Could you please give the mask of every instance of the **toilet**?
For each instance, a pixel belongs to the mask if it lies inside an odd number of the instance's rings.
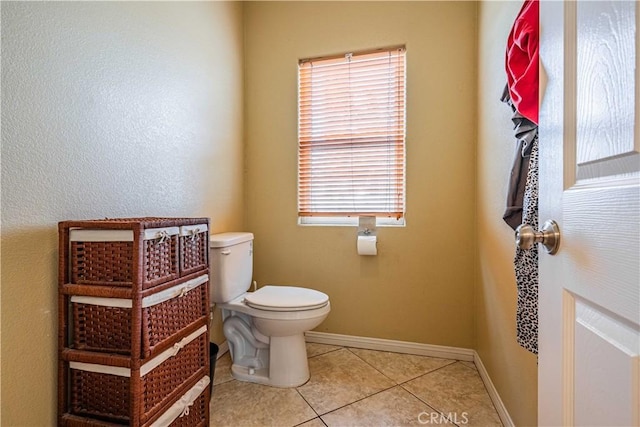
[[[229,345],[232,361],[231,373],[237,380],[257,383],[278,387],[296,387],[308,381],[309,373],[304,334],[319,325],[330,312],[329,296],[319,291],[298,287],[268,285],[248,293],[252,283],[253,261],[253,234],[246,232],[231,232],[210,235],[211,285],[211,302],[221,309],[223,321],[223,331]]]

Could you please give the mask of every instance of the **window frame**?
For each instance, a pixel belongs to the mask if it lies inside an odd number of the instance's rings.
[[[401,101],[394,101],[394,113],[391,117],[401,117],[401,135],[398,137],[397,130],[400,126],[390,127],[396,130],[396,135],[394,141],[398,140],[401,142],[394,142],[395,158],[400,151],[401,161],[388,159],[394,157],[387,154],[388,167],[392,169],[401,165],[401,172],[392,173],[387,179],[400,177],[402,181],[400,186],[402,195],[399,202],[391,202],[400,207],[401,213],[394,212],[375,212],[376,222],[378,226],[406,226],[406,220],[406,84],[407,78],[406,55],[406,49],[405,45],[401,45],[364,51],[352,52],[337,55],[299,60],[298,68],[298,144],[297,185],[298,225],[321,226],[358,226],[358,216],[369,216],[373,213],[364,211],[347,213],[335,212],[326,215],[322,213],[314,214],[308,211],[302,216],[301,202],[302,198],[301,193],[301,165],[302,139],[301,122],[303,114],[301,105],[302,93],[301,83],[302,67],[311,62],[333,61],[344,58],[348,61],[352,58],[375,54],[385,54],[390,55],[401,51],[401,55],[395,55],[402,60],[401,72],[397,71],[389,71],[390,76],[394,73],[393,82],[401,80],[401,92],[396,91],[395,95],[401,94]],[[394,85],[389,85],[386,90],[391,90]],[[310,164],[314,160],[305,160]],[[397,188],[397,183],[396,185],[388,188]],[[353,107],[349,105],[349,112]],[[306,142],[311,146],[313,142]],[[391,136],[386,136],[388,141]],[[351,66],[345,66],[346,70]],[[346,131],[346,128],[340,128]]]

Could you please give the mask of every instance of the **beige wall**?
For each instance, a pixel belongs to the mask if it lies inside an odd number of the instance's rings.
[[[68,219],[155,215],[211,217],[213,231],[241,228],[243,224],[242,67],[242,6],[236,3],[177,3],[76,2],[58,3],[2,2],[2,354],[2,426],[55,426],[56,405],[57,255],[57,221]]]
[[[521,2],[348,2],[157,3],[2,3],[2,100],[1,421],[2,425],[55,425],[56,377],[56,221],[74,218],[145,215],[210,216],[213,232],[245,229],[256,233],[255,277],[261,283],[295,284],[324,290],[332,298],[332,312],[320,331],[476,348],[517,426],[536,424],[536,358],[515,344],[515,300],[512,231],[500,220],[513,148],[508,108],[498,101],[504,82],[503,59],[504,41]],[[408,47],[407,188],[407,228],[380,228],[379,257],[367,258],[355,255],[355,228],[296,226],[296,59],[403,43]],[[213,341],[224,340],[216,327]]]
[[[317,331],[473,348],[473,294],[475,251],[474,233],[475,217],[476,53],[476,3],[466,2],[245,2],[245,49],[246,229],[255,233],[254,276],[261,285],[271,283],[306,286],[326,292],[331,298],[332,312]],[[303,227],[297,225],[296,188],[297,144],[297,60],[302,58],[387,46],[407,44],[407,227],[379,229],[379,254],[375,258],[356,255],[356,229],[352,227]]]
[[[476,287],[475,322],[476,348],[515,424],[519,426],[537,425],[537,362],[535,356],[522,348],[515,341],[516,288],[513,264],[514,248],[513,231],[502,220],[510,168],[515,151],[515,140],[513,136],[509,107],[499,101],[506,79],[504,68],[504,55],[507,37],[522,2],[497,2],[485,1],[480,4],[478,17],[479,27],[478,58],[478,133],[477,188],[478,278]]]

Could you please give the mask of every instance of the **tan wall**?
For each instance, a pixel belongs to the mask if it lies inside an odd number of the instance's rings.
[[[57,248],[57,221],[69,219],[154,215],[211,217],[214,232],[243,226],[242,63],[242,5],[217,2],[193,3],[59,2],[15,2],[2,4],[2,351],[2,426],[51,426],[56,424]]]
[[[475,195],[476,75],[476,4],[465,2],[245,2],[246,229],[255,233],[255,277],[261,285],[272,283],[305,286],[326,292],[331,298],[332,312],[317,331],[464,347],[473,347],[473,313]],[[302,58],[387,46],[407,44],[407,226],[403,228],[383,228],[379,230],[379,256],[364,257],[356,255],[356,229],[352,227],[303,227],[297,225],[296,188],[297,144],[297,61]]]
[[[516,288],[513,263],[514,249],[514,232],[501,220],[504,209],[508,178],[516,144],[513,134],[509,107],[499,101],[506,79],[504,68],[504,55],[507,37],[513,22],[521,6],[522,2],[500,2],[484,1],[479,6],[478,79],[478,115],[477,214],[479,267],[476,294],[475,314],[476,348],[515,424],[519,426],[537,425],[537,365],[535,356],[522,348],[515,341]]]

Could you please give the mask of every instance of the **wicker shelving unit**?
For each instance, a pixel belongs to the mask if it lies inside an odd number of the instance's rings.
[[[99,426],[120,425],[143,426],[161,425],[182,426],[209,426],[209,338],[208,321],[209,299],[209,220],[205,218],[156,218],[146,217],[79,221],[64,221],[59,223],[58,423],[62,426]]]

